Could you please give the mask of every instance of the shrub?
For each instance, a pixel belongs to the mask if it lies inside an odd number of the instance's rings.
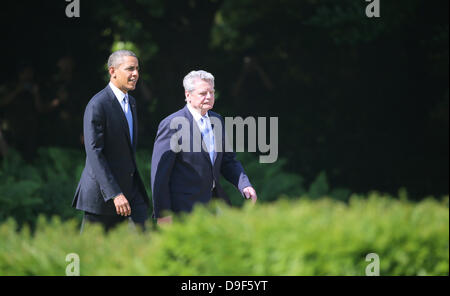
[[[325,171],[321,171],[311,183],[307,190],[303,176],[286,171],[285,167],[287,160],[283,158],[279,158],[275,163],[266,164],[268,163],[261,164],[255,154],[249,153],[237,153],[237,159],[240,160],[251,182],[257,193],[259,202],[271,202],[276,200],[281,196],[288,198],[296,198],[299,196],[306,195],[314,199],[318,199],[326,195],[331,198],[347,202],[351,194],[351,190],[344,188],[330,188],[326,173]],[[228,182],[222,177],[221,183],[225,191],[229,195],[233,205],[241,207],[244,203],[244,199],[233,185]]]
[[[83,154],[78,151],[66,149],[52,148],[42,148],[38,150],[38,155],[33,163],[27,163],[14,151],[10,151],[9,155],[2,161],[0,169],[0,205],[0,221],[3,221],[9,217],[13,217],[20,225],[27,223],[34,227],[38,215],[45,215],[49,217],[53,215],[57,215],[64,219],[73,218],[78,213],[71,208],[71,204],[74,192],[82,169],[83,161]]]
[[[72,208],[71,204],[75,190],[83,169],[85,160],[85,153],[81,150],[48,147],[39,149],[37,158],[31,163],[25,162],[20,155],[13,151],[0,163],[0,205],[0,222],[11,216],[20,225],[27,223],[33,228],[39,214],[49,217],[57,214],[64,220],[81,216],[81,213]],[[294,174],[285,172],[283,167],[287,160],[281,159],[273,164],[260,164],[255,156],[248,153],[241,153],[237,155],[244,164],[245,169],[258,193],[260,202],[273,201],[281,195],[292,196],[299,196],[305,193],[302,177]],[[136,155],[137,165],[147,192],[151,199],[150,177],[151,157],[152,153],[148,150],[139,150]],[[223,187],[231,197],[233,205],[241,206],[244,202],[238,191],[229,183],[222,180]],[[151,207],[149,213],[153,212]]]
[[[241,161],[243,167],[258,195],[259,202],[270,202],[276,200],[279,196],[292,197],[300,196],[306,193],[303,185],[304,181],[301,176],[291,173],[285,171],[284,167],[287,161],[282,158],[278,159],[275,163],[265,164],[259,163],[258,159],[254,154],[248,153],[237,153],[237,159]],[[242,206],[244,203],[244,199],[234,186],[232,185],[222,177],[220,181],[225,191],[229,196],[234,206]]]
[[[380,257],[380,275],[449,275],[449,221],[448,198],[443,202],[430,199],[415,203],[373,193],[367,198],[353,195],[348,204],[327,198],[318,200],[303,198],[296,200],[284,200],[252,206],[247,202],[243,208],[230,208],[222,204],[212,204],[208,207],[197,207],[193,213],[177,218],[173,225],[143,233],[129,230],[129,226],[125,224],[105,235],[99,227],[90,227],[80,236],[76,221],[61,222],[57,217],[48,223],[41,216],[34,234],[26,227],[17,233],[14,221],[10,220],[0,226],[0,275],[64,275],[68,263],[64,261],[68,253],[79,254],[81,275],[364,275],[368,264],[365,260],[366,254],[375,253]]]

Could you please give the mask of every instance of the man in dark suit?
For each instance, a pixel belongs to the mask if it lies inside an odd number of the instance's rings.
[[[137,168],[135,156],[137,141],[137,130],[138,126],[135,99],[127,93],[135,89],[139,76],[139,64],[136,56],[132,51],[120,50],[111,54],[108,61],[108,66],[110,77],[110,83],[90,100],[85,110],[83,123],[86,163],[74,197],[72,206],[79,210],[84,211],[83,225],[87,223],[100,223],[107,231],[130,216],[134,223],[144,228],[148,215],[149,200]]]
[[[256,202],[257,196],[240,162],[236,160],[234,152],[224,151],[225,143],[225,132],[223,118],[217,113],[210,111],[214,104],[214,76],[204,70],[190,72],[183,80],[187,105],[183,108],[167,117],[160,123],[153,149],[151,175],[151,182],[153,197],[153,216],[157,219],[158,224],[171,223],[173,217],[165,213],[190,212],[196,203],[208,203],[212,197],[221,198],[231,205],[229,199],[218,182],[221,174],[239,190],[243,196]],[[201,144],[201,149],[194,149],[199,139]]]

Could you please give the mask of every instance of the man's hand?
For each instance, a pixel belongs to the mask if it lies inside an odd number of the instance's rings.
[[[257,195],[256,192],[253,187],[247,187],[243,189],[243,192],[246,199],[250,199],[250,197],[253,204],[256,203],[257,199]]]
[[[159,225],[172,224],[172,216],[165,216],[167,217],[158,218],[157,220],[157,224]]]
[[[123,194],[119,194],[118,196],[113,199],[115,205],[117,214],[123,216],[127,216],[131,215],[131,208],[128,201],[124,195]]]

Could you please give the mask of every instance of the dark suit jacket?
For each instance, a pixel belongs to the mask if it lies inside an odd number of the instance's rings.
[[[85,110],[83,123],[84,135],[84,142],[86,154],[86,163],[77,188],[72,205],[77,209],[96,214],[105,215],[117,215],[112,198],[121,193],[130,201],[135,192],[140,192],[148,206],[149,200],[137,168],[135,156],[137,137],[137,123],[136,102],[134,98],[129,95],[129,100],[133,117],[133,141],[131,145],[128,124],[124,112],[110,87],[106,86],[103,90],[96,94],[89,102]]]
[[[153,217],[158,218],[164,216],[163,211],[180,212],[191,212],[195,203],[208,203],[213,196],[212,187],[214,179],[217,195],[231,205],[229,200],[219,183],[221,173],[229,183],[230,182],[241,191],[251,185],[240,162],[236,160],[234,152],[216,151],[214,165],[212,165],[209,155],[206,151],[194,152],[193,147],[193,136],[194,132],[200,133],[198,126],[186,105],[184,108],[170,115],[160,123],[154,145],[152,158],[151,179],[153,202]],[[180,125],[175,129],[170,128],[171,121],[177,117],[186,118],[189,125],[190,152],[185,151],[175,152],[171,149],[170,142],[173,135],[182,129]],[[217,113],[209,111],[208,115],[219,119],[222,123],[222,135],[225,135],[225,126],[223,118]],[[222,141],[222,147],[225,147],[225,136],[216,137],[214,142]],[[179,145],[184,138],[180,137]]]

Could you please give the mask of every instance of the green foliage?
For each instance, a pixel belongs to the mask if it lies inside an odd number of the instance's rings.
[[[84,152],[75,150],[58,148],[41,148],[36,159],[31,163],[27,163],[14,151],[1,163],[0,176],[0,201],[2,205],[0,209],[0,222],[10,217],[14,218],[20,226],[27,223],[33,227],[39,214],[49,217],[57,214],[64,220],[75,217],[81,214],[71,207],[73,196],[84,166]],[[252,183],[253,187],[257,190],[259,202],[271,202],[276,200],[281,196],[293,198],[306,194],[312,198],[318,198],[326,195],[339,200],[347,200],[350,195],[350,191],[346,189],[338,189],[330,190],[325,172],[321,172],[306,190],[302,176],[287,172],[284,168],[287,160],[279,159],[273,164],[261,164],[255,155],[248,153],[238,153],[237,157],[242,163]],[[136,154],[136,159],[141,177],[150,198],[151,194],[150,182],[151,150],[139,150]],[[236,188],[224,179],[220,181],[232,201],[232,205],[240,207],[244,204],[244,200]],[[150,207],[149,212],[153,212]]]
[[[291,196],[298,196],[303,195],[306,191],[303,186],[303,179],[301,176],[284,171],[284,167],[286,163],[286,159],[278,159],[275,163],[267,164],[259,163],[258,158],[254,155],[250,153],[237,153],[237,158],[242,164],[253,186],[257,192],[259,201],[261,202],[272,201],[276,200],[280,195]],[[234,206],[241,206],[244,202],[243,198],[235,187],[228,182],[222,177],[221,183],[224,189],[229,196]]]
[[[40,148],[36,160],[32,163],[26,163],[16,151],[11,151],[8,156],[2,162],[0,172],[0,202],[2,206],[0,209],[0,222],[9,217],[13,217],[20,225],[27,223],[33,226],[39,214],[48,216],[59,215],[61,218],[66,219],[74,217],[76,213],[71,207],[72,198],[80,175],[82,170],[83,161],[81,152],[56,148]]]
[[[63,220],[75,217],[80,214],[71,207],[72,199],[84,165],[85,156],[82,151],[58,148],[41,148],[36,159],[31,163],[27,163],[13,150],[8,157],[3,160],[0,171],[0,201],[3,206],[0,209],[0,222],[10,217],[14,218],[18,224],[28,223],[33,227],[39,214],[49,217],[56,215],[60,216]],[[258,191],[260,202],[276,200],[280,195],[293,196],[299,196],[307,192],[303,187],[303,180],[301,176],[283,171],[286,160],[281,159],[272,164],[260,164],[255,156],[248,153],[241,153],[237,156],[242,162],[249,176],[254,187]],[[151,150],[139,150],[136,155],[136,159],[141,177],[150,198],[151,194],[150,182]],[[232,199],[233,205],[241,206],[244,202],[238,191],[227,181],[222,180],[225,189]]]
[[[317,177],[317,179],[310,185],[309,196],[312,198],[317,198],[326,195],[328,192],[328,185],[326,176],[325,172],[321,172]]]
[[[330,185],[329,187],[327,176],[324,170],[318,174],[318,175],[314,181],[311,184],[307,195],[311,198],[315,199],[320,198],[324,196],[328,196],[338,200],[344,201],[348,201],[351,194],[351,190],[344,188],[337,188],[330,190]]]
[[[296,198],[299,196],[306,195],[313,199],[317,199],[324,196],[343,201],[348,201],[351,191],[345,188],[335,188],[331,189],[325,171],[321,171],[307,188],[304,180],[300,175],[288,172],[284,168],[287,162],[285,158],[280,158],[274,163],[259,163],[258,159],[254,154],[248,153],[237,153],[237,158],[242,164],[253,186],[257,192],[259,202],[271,202],[276,200],[281,196],[288,198]],[[221,183],[225,191],[229,195],[233,205],[240,206],[244,205],[244,200],[236,188],[222,177]]]
[[[328,199],[314,200],[303,198],[294,201],[280,200],[274,203],[243,207],[238,209],[219,204],[196,208],[193,214],[175,220],[173,225],[143,233],[132,231],[126,223],[104,236],[100,228],[91,226],[80,236],[76,221],[61,222],[58,218],[48,222],[40,217],[35,233],[31,234],[26,226],[18,233],[14,221],[10,220],[0,226],[0,275],[65,275],[67,254],[74,253],[79,254],[81,275],[364,275],[369,262],[365,260],[367,254],[376,253],[380,260],[380,275],[449,275],[449,221],[448,198],[443,203],[429,198],[419,203],[373,194],[367,197],[353,196],[348,204]]]
[[[24,163],[19,154],[11,150],[9,157],[3,160],[0,172],[0,204],[2,205],[0,208],[0,221],[4,220],[9,216],[16,217],[23,222],[31,222],[36,218],[36,214],[33,209],[43,204],[43,202],[38,193],[42,183],[42,179],[37,169]]]
[[[374,24],[373,20],[369,18],[365,15],[365,7],[368,3],[353,1],[348,1],[332,2],[325,1],[320,5],[318,5],[315,13],[310,19],[305,21],[305,24],[314,27],[324,28],[330,32],[330,36],[336,44],[356,44],[360,42],[365,43],[372,41],[387,30],[387,24],[385,23],[383,18]]]
[[[35,19],[37,15],[64,15],[65,0],[53,5],[48,1],[30,1],[24,11],[22,1],[8,1],[3,10],[11,12],[1,18],[5,25],[14,27],[3,39],[12,40],[14,45],[7,48],[11,56],[26,57],[23,61],[6,59],[6,68],[11,69],[0,84],[1,123],[7,143],[20,150],[14,140],[35,138],[34,145],[60,145],[78,147],[84,107],[92,96],[104,85],[103,77],[109,77],[104,65],[112,49],[127,48],[135,50],[139,56],[141,78],[134,94],[138,101],[139,121],[145,136],[140,138],[139,147],[151,148],[159,121],[183,105],[182,78],[189,70],[202,68],[212,72],[217,79],[216,84],[220,97],[215,108],[221,114],[228,110],[230,116],[276,116],[280,118],[280,152],[303,177],[310,181],[321,169],[333,173],[334,181],[364,191],[377,187],[392,192],[405,185],[413,196],[448,194],[448,5],[448,1],[405,0],[381,1],[381,18],[367,18],[365,11],[370,2],[362,0],[268,0],[263,2],[254,0],[171,1],[157,0],[137,0],[133,1],[87,1],[82,8],[86,23],[68,22],[66,17]],[[31,83],[50,112],[38,111],[23,95],[9,96]],[[17,127],[7,119],[25,117],[24,110],[39,123],[39,130],[19,128],[28,124],[23,120]],[[29,56],[29,49],[42,42],[41,31],[54,38],[46,40],[46,51]],[[24,83],[23,65],[30,66],[35,77]],[[37,189],[28,183],[23,185],[32,195]],[[41,182],[32,178],[31,183]]]
[[[63,220],[74,216],[74,211],[71,207],[72,199],[80,176],[84,165],[84,154],[80,151],[55,148],[48,148],[39,150],[39,156],[34,165],[40,170],[42,178],[42,184],[39,193],[44,202],[38,213],[44,213],[48,216],[53,216],[56,212]]]

